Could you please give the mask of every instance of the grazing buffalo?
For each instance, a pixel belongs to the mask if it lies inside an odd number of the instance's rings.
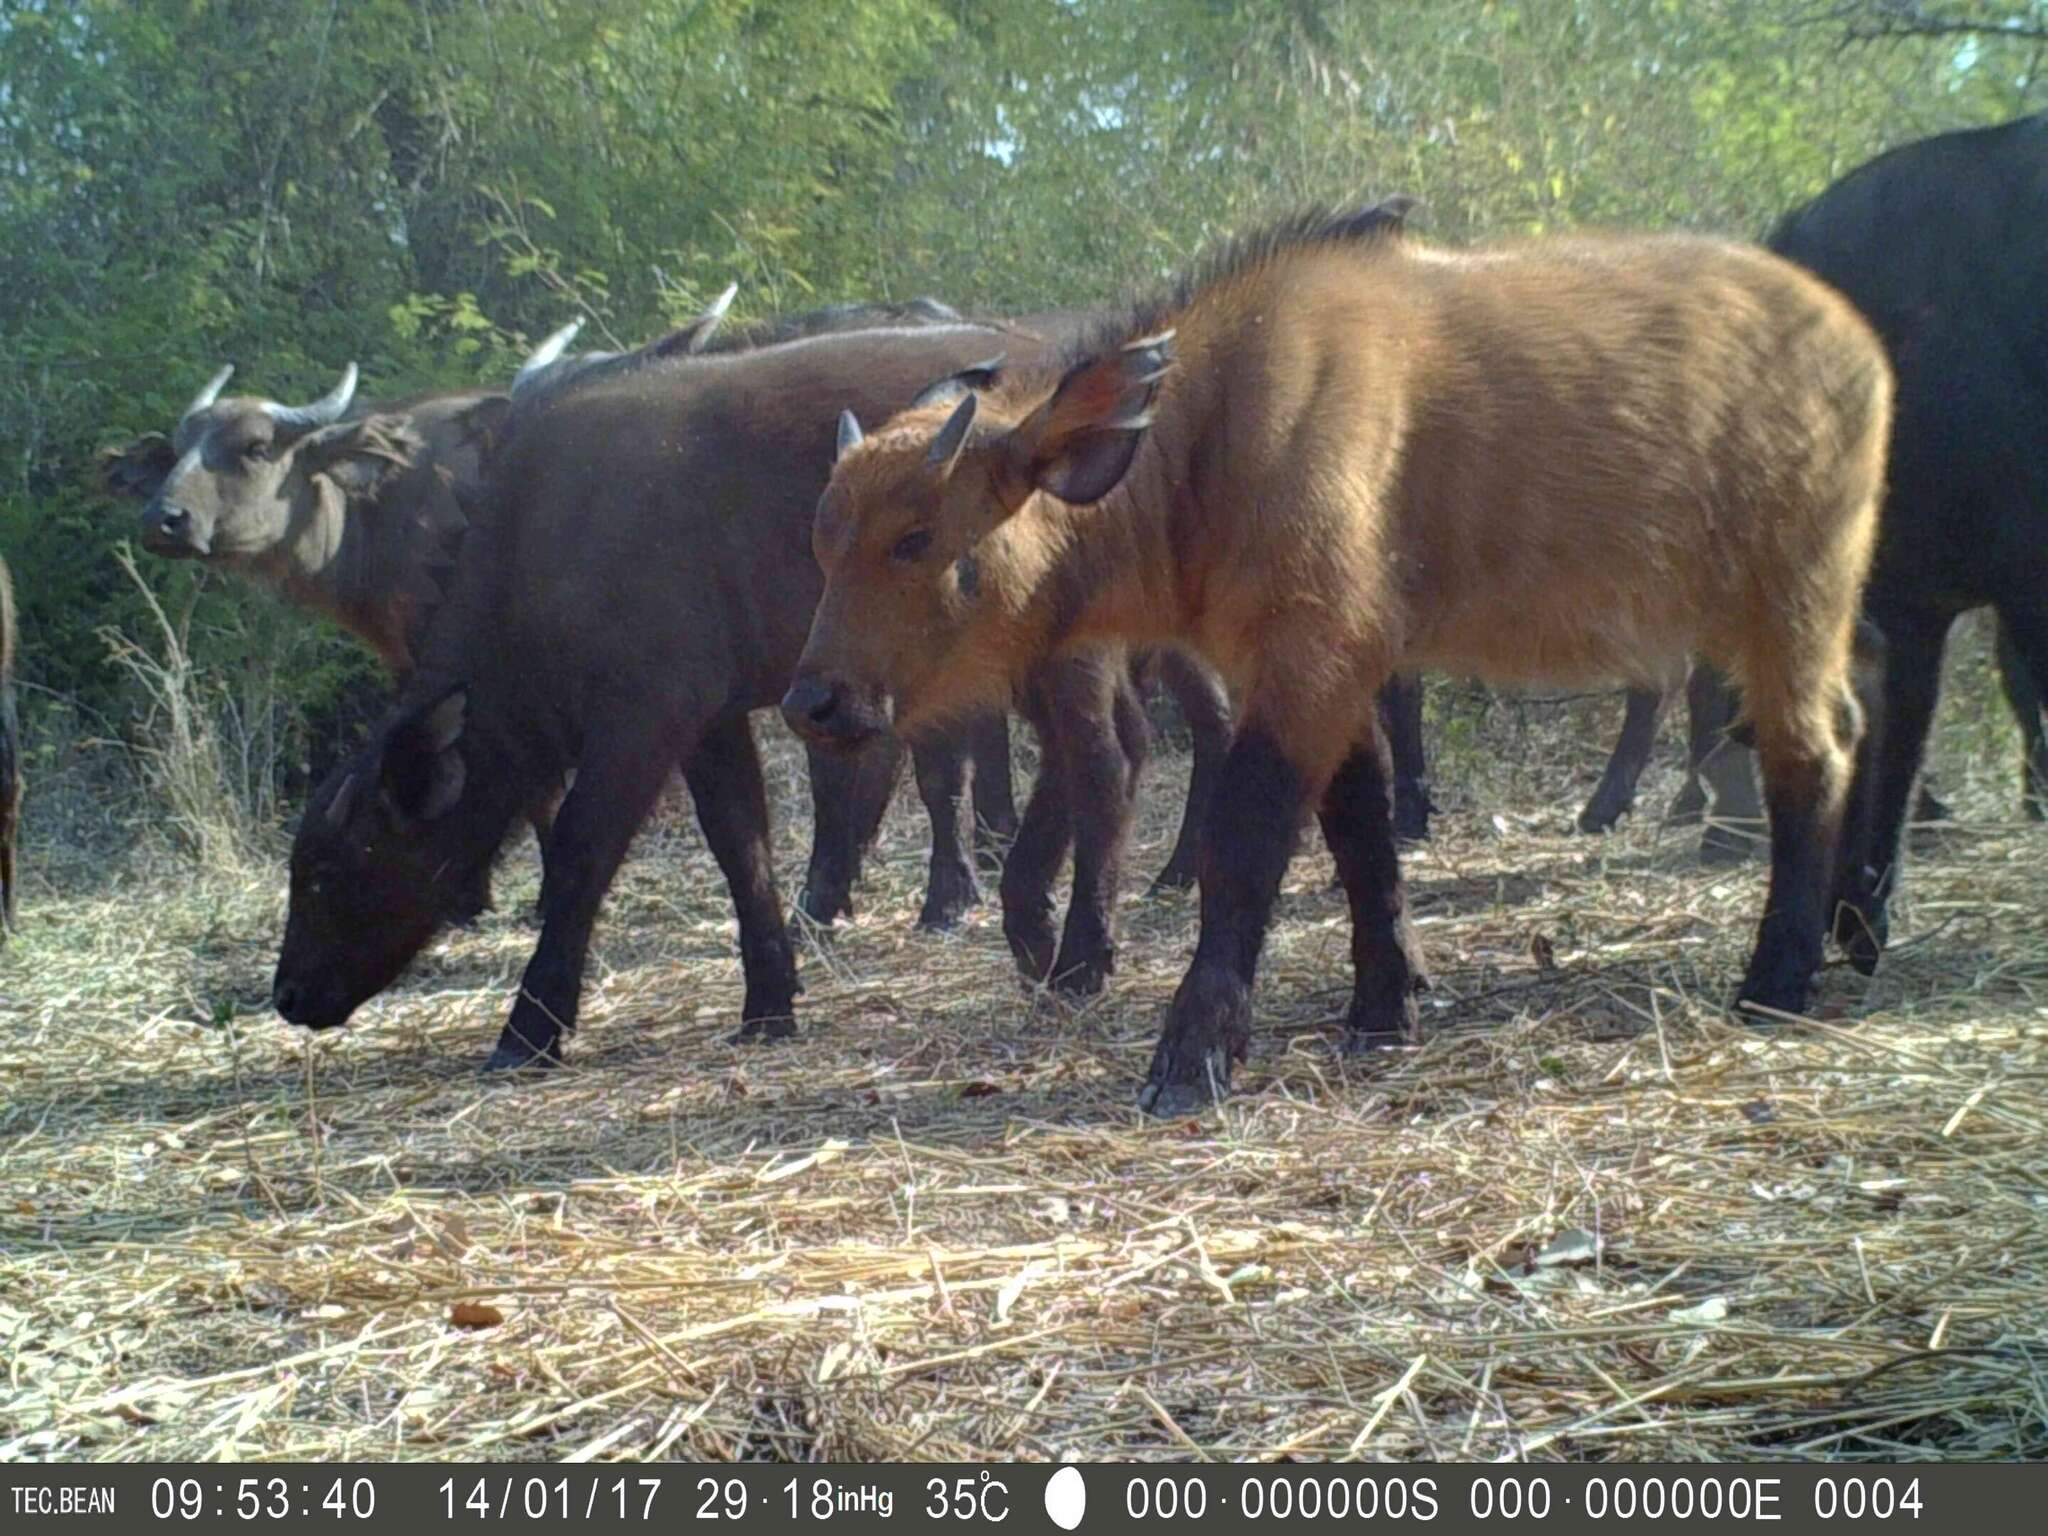
[[[1521,682],[1564,676],[1658,679],[1690,648],[1726,665],[1744,684],[1772,821],[1772,884],[1740,1000],[1772,1011],[1803,1009],[1822,950],[1834,855],[1866,729],[1852,674],[1857,602],[1874,538],[1890,413],[1891,377],[1880,343],[1848,303],[1790,264],[1754,248],[1694,237],[1571,239],[1454,254],[1410,241],[1386,206],[1338,217],[1308,216],[1234,245],[1169,297],[1143,306],[1050,366],[1020,367],[957,402],[904,413],[842,453],[817,511],[814,546],[826,584],[791,694],[798,728],[851,741],[894,724],[906,731],[999,696],[1024,670],[1077,646],[1186,644],[1229,680],[1242,709],[1203,835],[1201,938],[1168,1016],[1140,1104],[1156,1114],[1188,1110],[1220,1092],[1248,1046],[1253,973],[1300,816],[1314,806],[1351,902],[1355,979],[1346,1043],[1355,1048],[1419,1038],[1422,967],[1408,920],[1391,822],[1390,766],[1373,699],[1401,664]]]
[[[11,931],[16,921],[18,897],[16,850],[20,802],[23,790],[20,737],[14,690],[14,664],[18,638],[11,577],[4,560],[0,560],[0,942]]]
[[[363,411],[355,407],[353,366],[327,396],[305,407],[221,394],[233,370],[224,367],[188,405],[172,435],[148,434],[107,457],[105,476],[111,490],[145,500],[140,541],[159,556],[202,560],[248,577],[329,618],[362,640],[398,679],[411,673],[425,624],[438,607],[467,523],[462,502],[479,485],[484,455],[506,424],[507,394],[470,391],[427,396]],[[900,747],[879,745],[871,762],[813,757],[816,833],[799,906],[813,920],[828,923],[851,909],[851,890],[900,768]],[[931,881],[922,921],[950,927],[978,897],[964,832],[969,764],[958,743],[939,743],[918,752],[918,782],[935,821]],[[998,724],[994,740],[977,740],[972,779],[983,823],[1004,834],[1014,830],[1007,741]],[[638,352],[609,360],[615,370],[723,350],[719,332],[730,292],[711,310]],[[921,321],[932,301],[908,306],[840,306],[754,328],[748,334],[792,337],[850,328],[860,315]],[[552,353],[521,370],[523,387],[567,378],[596,359],[558,359],[571,327],[550,340]],[[544,847],[561,790],[542,786],[525,811]],[[470,914],[489,905],[487,882],[464,898]]]
[[[273,1001],[287,1020],[332,1027],[393,980],[450,912],[453,896],[488,866],[510,819],[535,788],[575,775],[554,827],[542,890],[543,929],[491,1065],[501,1067],[554,1062],[576,1017],[587,944],[602,900],[631,839],[677,764],[737,908],[745,986],[741,1036],[791,1033],[797,970],[771,876],[765,796],[747,712],[779,699],[792,677],[822,580],[808,549],[811,512],[831,468],[831,411],[850,400],[881,416],[994,351],[986,329],[941,326],[830,335],[754,351],[603,373],[517,403],[480,489],[449,597],[431,625],[414,671],[367,747],[334,771],[312,796],[292,850],[290,906]],[[1085,834],[1076,854],[1114,856]],[[1120,818],[1093,800],[1073,813]]]

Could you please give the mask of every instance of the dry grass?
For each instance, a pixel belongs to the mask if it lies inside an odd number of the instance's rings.
[[[807,957],[801,1041],[768,1049],[724,1044],[740,999],[725,894],[680,812],[647,837],[607,909],[571,1067],[544,1083],[482,1086],[475,1076],[531,941],[532,857],[520,848],[501,880],[501,915],[440,945],[347,1032],[309,1039],[263,1011],[283,900],[277,870],[196,885],[180,871],[37,895],[25,939],[0,961],[0,1458],[646,1457],[2007,1457],[2048,1455],[2048,835],[1986,820],[2011,800],[1955,794],[1968,823],[1918,860],[1887,972],[1872,986],[1831,971],[1822,1021],[1759,1034],[1722,1016],[1759,905],[1760,871],[1702,872],[1685,837],[1642,819],[1599,842],[1562,835],[1594,750],[1578,745],[1567,764],[1516,762],[1480,788],[1516,795],[1497,820],[1468,783],[1410,869],[1437,988],[1428,1046],[1358,1065],[1332,1049],[1348,976],[1345,925],[1322,854],[1296,862],[1264,971],[1255,1054],[1225,1110],[1175,1125],[1142,1122],[1131,1101],[1195,928],[1193,901],[1124,903],[1124,968],[1100,1004],[1073,1014],[1020,991],[989,910],[955,940],[914,936],[922,829],[899,805],[856,921]],[[1182,763],[1153,772],[1135,870],[1162,859]],[[778,747],[784,878],[799,868],[793,759]]]

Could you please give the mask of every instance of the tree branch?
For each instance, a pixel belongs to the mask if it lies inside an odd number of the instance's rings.
[[[1949,8],[1934,8],[1908,0],[1842,0],[1819,7],[1813,19],[1831,21],[1842,26],[1851,41],[1972,36],[2040,42],[2048,40],[2048,7],[2035,0],[2022,11],[2005,16],[1974,16]]]

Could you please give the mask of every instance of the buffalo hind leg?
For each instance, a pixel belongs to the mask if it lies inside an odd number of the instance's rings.
[[[1344,1049],[1355,1052],[1396,1044],[1420,1044],[1423,1030],[1416,995],[1427,987],[1427,976],[1409,919],[1398,861],[1390,789],[1391,762],[1387,745],[1376,733],[1356,746],[1326,788],[1319,814],[1324,839],[1333,856],[1351,908],[1354,994],[1347,1019]]]
[[[794,1000],[800,993],[794,952],[782,914],[773,873],[769,815],[758,753],[747,716],[743,712],[724,719],[706,732],[684,769],[703,834],[726,880],[735,908],[745,991],[737,1040],[785,1038],[795,1033]]]
[[[677,760],[676,733],[666,721],[646,719],[643,703],[611,711],[591,721],[574,785],[563,802],[550,836],[541,897],[542,931],[500,1041],[486,1064],[487,1071],[559,1064],[564,1035],[574,1027],[590,937],[598,911],[635,834],[652,809]]]
[[[1008,710],[997,709],[976,716],[966,727],[972,764],[971,792],[974,816],[974,852],[980,868],[986,872],[997,872],[1018,831],[1011,758]]]
[[[1668,691],[1637,686],[1627,690],[1624,726],[1597,786],[1576,821],[1580,831],[1591,834],[1608,832],[1632,809],[1640,777],[1654,749],[1657,734],[1669,697]]]
[[[1429,816],[1436,807],[1429,794],[1423,724],[1425,692],[1420,675],[1398,673],[1389,678],[1378,698],[1391,755],[1393,778],[1393,825],[1396,836],[1405,842],[1427,841]]]
[[[1754,734],[1764,782],[1771,855],[1771,874],[1754,952],[1737,997],[1738,1004],[1795,1015],[1805,1012],[1827,929],[1834,868],[1855,761],[1864,731],[1863,712],[1845,678],[1799,688],[1795,679],[1772,679],[1768,687],[1750,687]]]
[[[1737,719],[1740,705],[1733,685],[1719,668],[1702,659],[1695,662],[1685,683],[1688,722],[1685,779],[1667,812],[1667,821],[1684,825],[1696,824],[1709,807],[1702,769],[1707,758],[1715,751]]]
[[[967,745],[964,732],[956,729],[934,734],[912,747],[912,756],[919,793],[931,820],[932,842],[926,897],[917,926],[934,932],[955,929],[981,897],[969,855],[972,837]]]
[[[1170,649],[1158,653],[1159,673],[1189,726],[1191,741],[1191,769],[1183,816],[1171,856],[1150,887],[1148,895],[1192,888],[1196,882],[1202,829],[1233,731],[1231,701],[1219,675],[1183,653]]]
[[[1192,1112],[1226,1091],[1234,1062],[1244,1059],[1250,1041],[1250,996],[1260,951],[1284,873],[1290,861],[1310,789],[1304,771],[1285,754],[1269,730],[1255,724],[1240,733],[1225,760],[1202,839],[1200,932],[1195,957],[1173,998],[1139,1102],[1140,1108],[1160,1118]]]
[[[1939,694],[1943,651],[1952,615],[1904,609],[1873,613],[1882,641],[1882,734],[1869,758],[1870,785],[1859,789],[1859,809],[1866,823],[1860,856],[1846,861],[1840,873],[1834,931],[1860,969],[1873,968],[1889,937],[1889,898],[1897,886],[1902,836]]]
[[[2048,820],[2048,720],[2043,717],[2048,704],[2041,691],[2048,674],[2048,612],[2020,615],[2016,622],[2034,637],[2033,656],[2023,655],[2013,622],[2001,615],[1998,627],[1997,654],[2003,690],[2019,728],[2022,751],[2022,813],[2028,820]]]

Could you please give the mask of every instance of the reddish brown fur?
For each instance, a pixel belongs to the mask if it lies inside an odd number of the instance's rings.
[[[1188,645],[1223,673],[1242,702],[1240,742],[1265,741],[1309,805],[1321,805],[1341,766],[1377,751],[1371,701],[1398,664],[1508,680],[1656,677],[1691,645],[1739,677],[1790,840],[1838,819],[1861,726],[1847,676],[1857,593],[1870,558],[1889,417],[1891,377],[1875,336],[1842,299],[1764,251],[1696,237],[1584,238],[1450,254],[1385,234],[1357,240],[1305,223],[1234,253],[1184,299],[1146,311],[1058,382],[1043,373],[1001,381],[979,401],[967,446],[947,475],[924,462],[947,408],[903,414],[843,459],[821,504],[814,546],[828,581],[799,678],[831,678],[854,712],[918,724],[992,700],[1043,656],[1104,643]],[[1774,1007],[1801,1006],[1807,911],[1793,949],[1762,942],[1744,995]],[[1093,506],[1069,505],[1042,488],[1114,442],[1136,437],[1137,457]],[[1119,350],[1170,326],[1174,364],[1153,393],[1140,379],[1148,352]],[[909,530],[931,529],[930,557],[911,564],[891,555]],[[1384,781],[1368,764],[1344,792],[1374,800]],[[1173,1017],[1210,1007],[1189,991],[1206,964],[1201,952]],[[971,553],[980,595],[965,596],[951,568]],[[1258,942],[1232,950],[1245,988]],[[1813,872],[1789,851],[1801,891]],[[1263,899],[1243,892],[1245,923]]]

